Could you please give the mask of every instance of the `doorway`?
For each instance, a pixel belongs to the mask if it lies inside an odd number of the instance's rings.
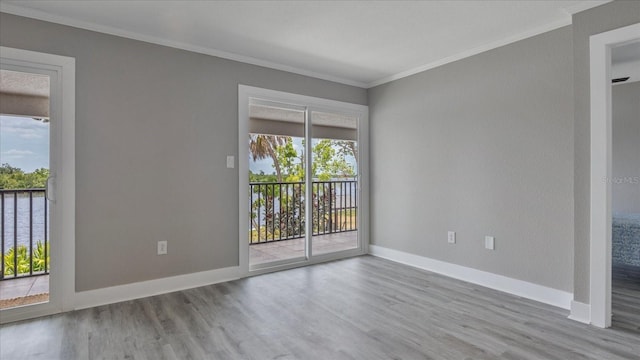
[[[612,326],[637,332],[640,321],[640,40],[612,49],[612,192]]]
[[[2,47],[0,65],[2,103],[0,109],[0,164],[0,250],[2,254],[0,265],[0,322],[4,323],[73,309],[74,274],[75,170],[74,152],[75,62],[72,58]]]
[[[363,106],[245,86],[239,86],[239,102],[240,246],[240,266],[243,273],[259,273],[366,253],[367,241],[366,229],[368,200],[366,190],[367,178],[365,169],[358,165],[366,162],[367,107]]]
[[[589,312],[591,324],[600,327],[610,327],[612,316],[612,186],[613,179],[612,166],[612,68],[612,49],[640,40],[640,23],[592,36],[590,40],[590,58],[591,130],[591,152],[590,235],[590,301]]]

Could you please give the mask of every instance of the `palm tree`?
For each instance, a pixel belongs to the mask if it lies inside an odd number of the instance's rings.
[[[357,142],[355,141],[343,140],[338,140],[340,141],[335,141],[336,144],[339,148],[341,153],[345,155],[351,155],[355,160],[357,166],[358,160],[358,155]]]
[[[287,138],[286,136],[267,135],[249,134],[249,150],[254,162],[255,161],[261,159],[265,159],[269,157],[273,160],[275,171],[276,169],[276,175],[278,182],[282,182],[281,167],[277,156],[276,149],[278,146],[282,146],[286,144]]]

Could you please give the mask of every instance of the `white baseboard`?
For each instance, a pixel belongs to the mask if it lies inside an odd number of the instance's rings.
[[[575,301],[571,301],[571,310],[570,314],[568,318],[582,323],[589,324],[591,323],[590,318],[590,306],[591,305]]]
[[[570,309],[570,305],[573,298],[573,294],[568,292],[520,280],[515,279],[492,273],[433,259],[396,250],[374,245],[369,245],[369,251],[371,255],[383,258],[464,281],[544,303],[565,309]]]
[[[240,277],[239,267],[224,268],[201,272],[164,278],[110,287],[93,290],[78,292],[75,295],[74,309],[82,309],[152,296],[228,281],[235,280]]]

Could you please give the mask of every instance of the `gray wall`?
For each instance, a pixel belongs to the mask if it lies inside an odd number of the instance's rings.
[[[612,95],[613,149],[613,196],[612,207],[614,213],[640,214],[640,82],[631,83],[613,86]]]
[[[573,269],[573,88],[571,27],[565,27],[371,89],[369,95],[371,138],[371,231],[373,244],[474,268],[567,291],[572,291]],[[484,235],[496,236],[496,251],[484,250]],[[457,231],[457,245],[447,244],[447,230]]]
[[[0,45],[76,57],[76,212],[76,290],[80,291],[238,265],[238,169],[226,169],[226,155],[238,153],[237,86],[243,84],[361,104],[367,103],[367,90],[185,51],[5,14],[0,14]],[[155,256],[156,242],[161,239],[169,240],[167,256]]]
[[[622,1],[618,0],[604,5],[575,14],[573,18],[574,105],[574,142],[574,151],[575,155],[574,170],[575,235],[574,248],[574,299],[580,302],[589,303],[589,265],[590,191],[590,111],[589,36],[640,22],[640,1]]]

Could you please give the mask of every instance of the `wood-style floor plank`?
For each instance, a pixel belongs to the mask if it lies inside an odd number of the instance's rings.
[[[637,359],[640,352],[640,277],[635,269],[614,269],[614,326],[610,329],[599,329],[569,320],[564,310],[370,256],[354,258],[285,271],[209,286],[0,326],[0,359],[8,359],[322,359]]]

